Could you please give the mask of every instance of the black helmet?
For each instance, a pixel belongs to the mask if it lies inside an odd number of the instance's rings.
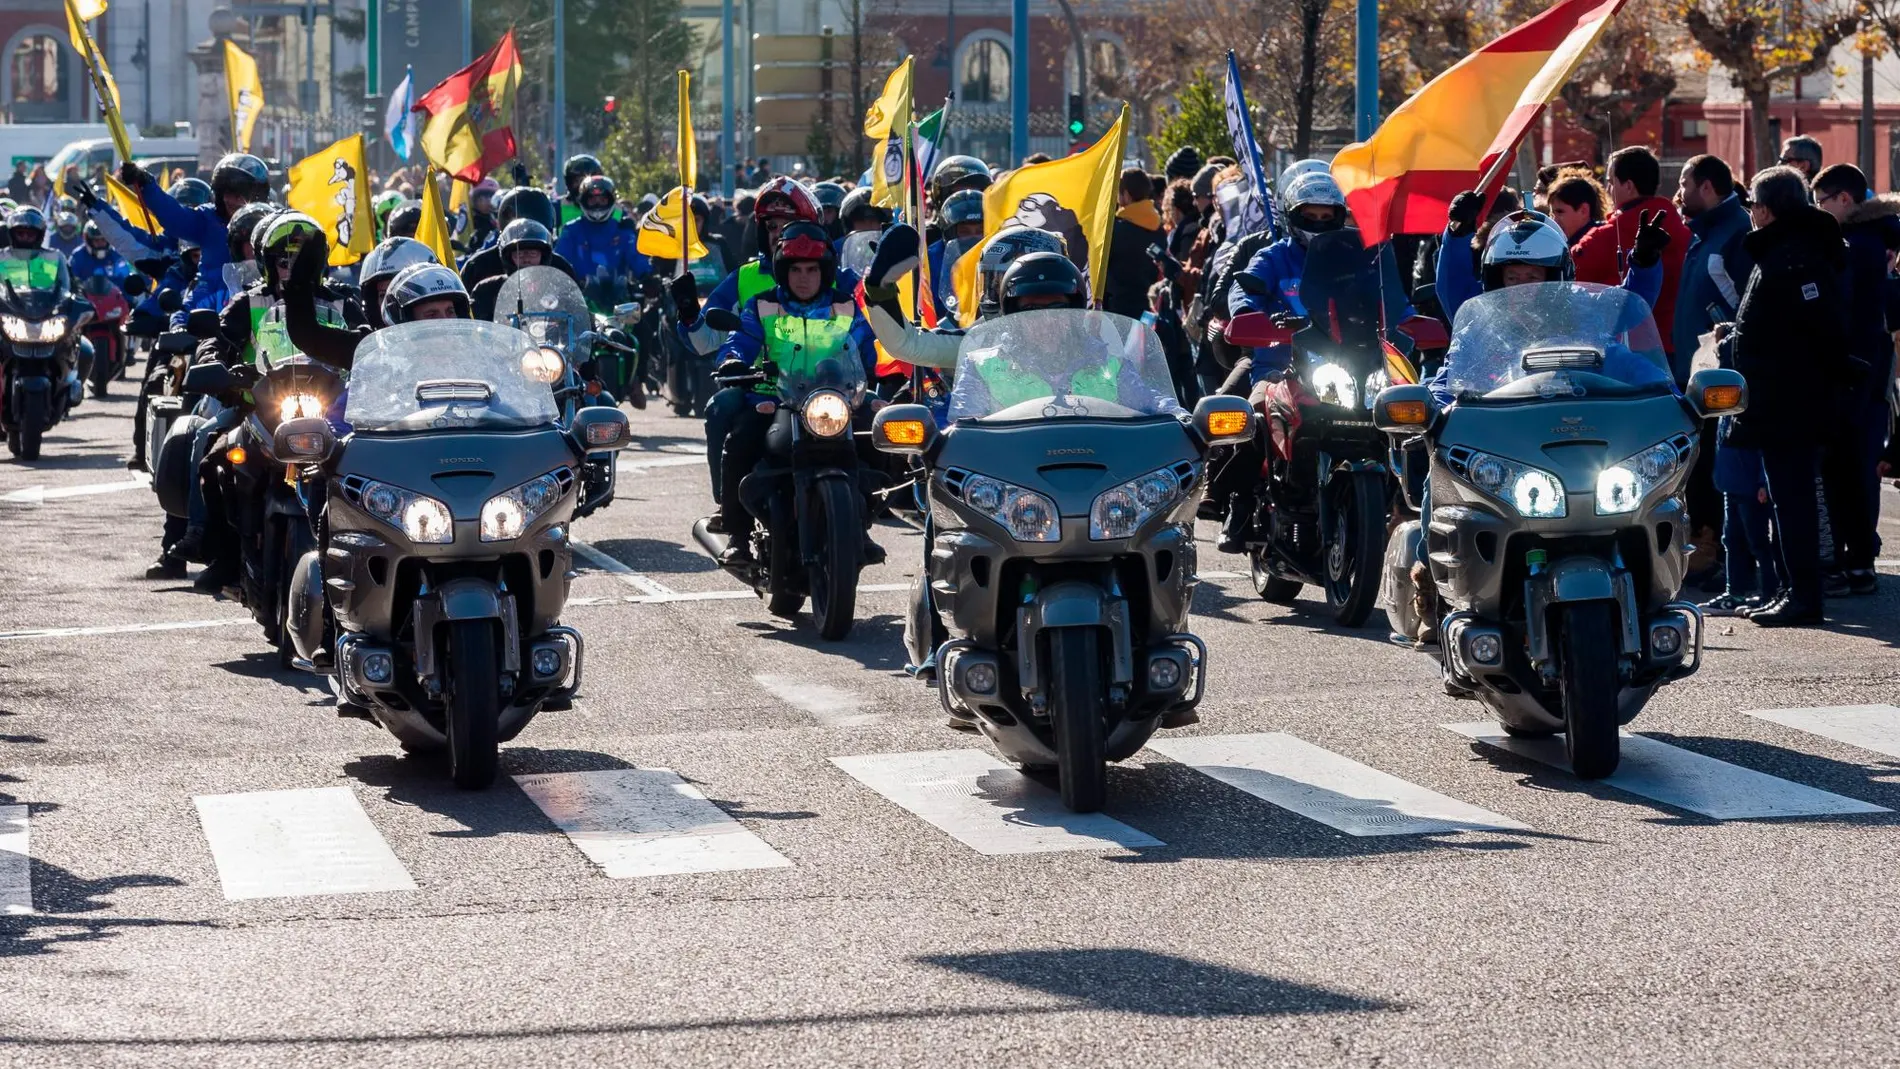
[[[268,199],[270,192],[268,168],[263,161],[256,156],[244,153],[231,153],[219,159],[212,172],[210,188],[219,198],[227,194],[238,194],[251,203]]]
[[[848,228],[861,219],[872,218],[876,220],[880,228],[889,225],[892,219],[892,213],[887,209],[873,205],[871,200],[873,191],[868,187],[860,187],[850,191],[843,200],[840,210],[840,219]]]
[[[978,264],[979,318],[989,318],[999,313],[1001,283],[1010,267],[1020,258],[1040,252],[1065,253],[1067,244],[1058,234],[1032,227],[1014,226],[999,232],[984,245]]]
[[[1054,294],[1067,297],[1069,308],[1083,308],[1087,305],[1088,291],[1080,269],[1064,255],[1052,252],[1034,252],[1020,257],[1009,267],[1002,279],[1000,298],[1001,312],[1005,315],[1016,313],[1022,297]]]
[[[213,191],[209,184],[198,178],[184,178],[172,184],[168,191],[171,197],[180,204],[187,207],[195,207],[209,205],[213,202]]]
[[[532,187],[515,187],[502,193],[497,201],[497,221],[503,227],[517,219],[528,219],[539,223],[551,233],[555,225],[555,213],[550,199],[545,191]]]
[[[105,239],[103,231],[96,222],[89,220],[84,224],[83,233],[85,239],[89,244],[94,238]]]
[[[932,204],[941,205],[950,194],[961,189],[985,190],[992,183],[993,175],[988,166],[978,158],[966,155],[953,155],[939,162],[934,168],[927,184],[927,193]]]
[[[841,209],[848,194],[843,186],[835,182],[825,181],[815,184],[812,188],[812,192],[821,210],[826,208]]]
[[[410,321],[413,308],[422,302],[444,297],[450,298],[455,302],[457,318],[471,318],[469,295],[456,272],[438,263],[425,262],[413,264],[399,272],[390,283],[382,301],[382,312],[385,323],[392,325]]]
[[[6,216],[6,223],[13,247],[30,249],[42,247],[46,229],[46,220],[40,209],[29,206],[17,207]]]
[[[981,191],[973,189],[963,189],[952,193],[939,205],[939,215],[942,226],[948,231],[961,224],[971,222],[982,223],[984,215],[984,196]],[[954,236],[947,232],[946,237]]]
[[[385,235],[389,237],[414,237],[419,227],[422,216],[422,205],[418,202],[410,201],[402,204],[390,212],[386,222]]]
[[[781,288],[788,284],[790,265],[795,262],[816,261],[821,265],[822,277],[821,292],[835,286],[837,267],[836,251],[828,234],[820,224],[803,221],[788,223],[780,232],[773,252],[772,265],[774,279]]]
[[[240,209],[227,223],[227,252],[233,263],[249,258],[248,250],[254,230],[261,221],[276,210],[269,203],[253,202]]]
[[[603,174],[603,168],[597,158],[588,154],[577,154],[569,158],[563,166],[563,178],[565,186],[571,197],[578,193],[579,180],[584,177]]]
[[[502,228],[497,244],[506,268],[510,273],[514,270],[513,253],[519,249],[540,249],[544,265],[552,260],[553,245],[551,233],[547,227],[532,219],[518,218]]]
[[[611,217],[614,210],[617,195],[614,183],[605,175],[596,173],[585,178],[580,182],[576,203],[585,218],[593,222],[605,222]]]

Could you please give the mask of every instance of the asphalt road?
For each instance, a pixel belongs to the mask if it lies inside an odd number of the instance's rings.
[[[1900,986],[1893,857],[1900,846],[1895,569],[1886,565],[1879,597],[1839,603],[1826,630],[1772,633],[1718,620],[1703,673],[1664,692],[1638,720],[1622,785],[1592,784],[1446,728],[1485,719],[1477,706],[1442,696],[1431,661],[1385,642],[1383,625],[1343,632],[1310,601],[1285,609],[1254,599],[1237,560],[1205,551],[1194,625],[1213,658],[1203,719],[1113,770],[1107,818],[1079,824],[1050,815],[1047,790],[987,761],[983,741],[944,728],[934,695],[904,676],[899,619],[917,537],[880,527],[890,563],[867,571],[856,631],[837,645],[769,615],[691,544],[689,524],[708,504],[698,425],[653,411],[639,415],[617,502],[574,532],[620,569],[586,568],[567,617],[589,643],[585,691],[572,710],[545,713],[503,752],[504,778],[485,794],[454,791],[436,762],[405,758],[377,727],[341,717],[314,677],[278,672],[242,608],[139,576],[155,550],[160,518],[149,491],[120,487],[131,400],[88,401],[34,465],[0,461],[0,914],[0,1014],[0,1064],[21,1066],[582,1065],[1893,1064]]]

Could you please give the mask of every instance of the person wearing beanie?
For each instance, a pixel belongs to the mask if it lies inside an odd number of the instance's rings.
[[[1167,160],[1164,169],[1164,177],[1168,183],[1176,179],[1193,179],[1203,166],[1203,159],[1198,149],[1191,145],[1185,145],[1175,151]]]

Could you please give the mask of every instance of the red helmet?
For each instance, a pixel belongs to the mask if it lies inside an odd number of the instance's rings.
[[[787,225],[780,233],[772,259],[774,279],[780,287],[788,284],[790,266],[797,262],[814,261],[820,264],[824,288],[829,289],[835,285],[837,260],[834,246],[821,225],[799,219]]]
[[[793,221],[819,221],[820,213],[816,199],[808,188],[786,176],[775,176],[760,187],[756,194],[754,215],[761,223],[767,218],[781,218]]]

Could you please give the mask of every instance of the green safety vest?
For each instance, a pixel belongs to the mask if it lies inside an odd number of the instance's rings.
[[[251,324],[251,340],[244,353],[245,363],[255,365],[261,354],[274,360],[286,358],[299,352],[289,340],[282,302],[266,298],[261,294],[253,294],[250,310]],[[330,326],[343,326],[343,319],[340,308],[335,303],[319,301],[316,305],[316,314],[319,323]],[[260,299],[269,302],[260,305]]]
[[[778,303],[760,300],[756,305],[764,342],[763,358],[773,362],[783,376],[808,379],[815,377],[818,365],[825,360],[858,358],[853,354],[845,354],[855,320],[855,307],[848,303],[833,304],[830,317],[808,318],[786,314]],[[769,379],[764,388],[776,389],[776,380]]]
[[[1027,401],[1053,396],[1059,391],[1043,378],[999,356],[992,355],[973,362],[974,369],[990,393],[994,409],[999,411]],[[1079,369],[1070,380],[1069,392],[1115,403],[1119,397],[1118,379],[1121,363],[1119,357],[1111,357],[1107,365]]]
[[[741,308],[752,299],[768,293],[776,287],[776,280],[771,271],[764,266],[761,260],[755,260],[739,268],[737,285],[738,295],[736,305]]]
[[[0,281],[10,282],[16,289],[49,290],[57,288],[63,261],[55,254],[40,251],[28,258],[21,258],[10,254],[0,255]]]

